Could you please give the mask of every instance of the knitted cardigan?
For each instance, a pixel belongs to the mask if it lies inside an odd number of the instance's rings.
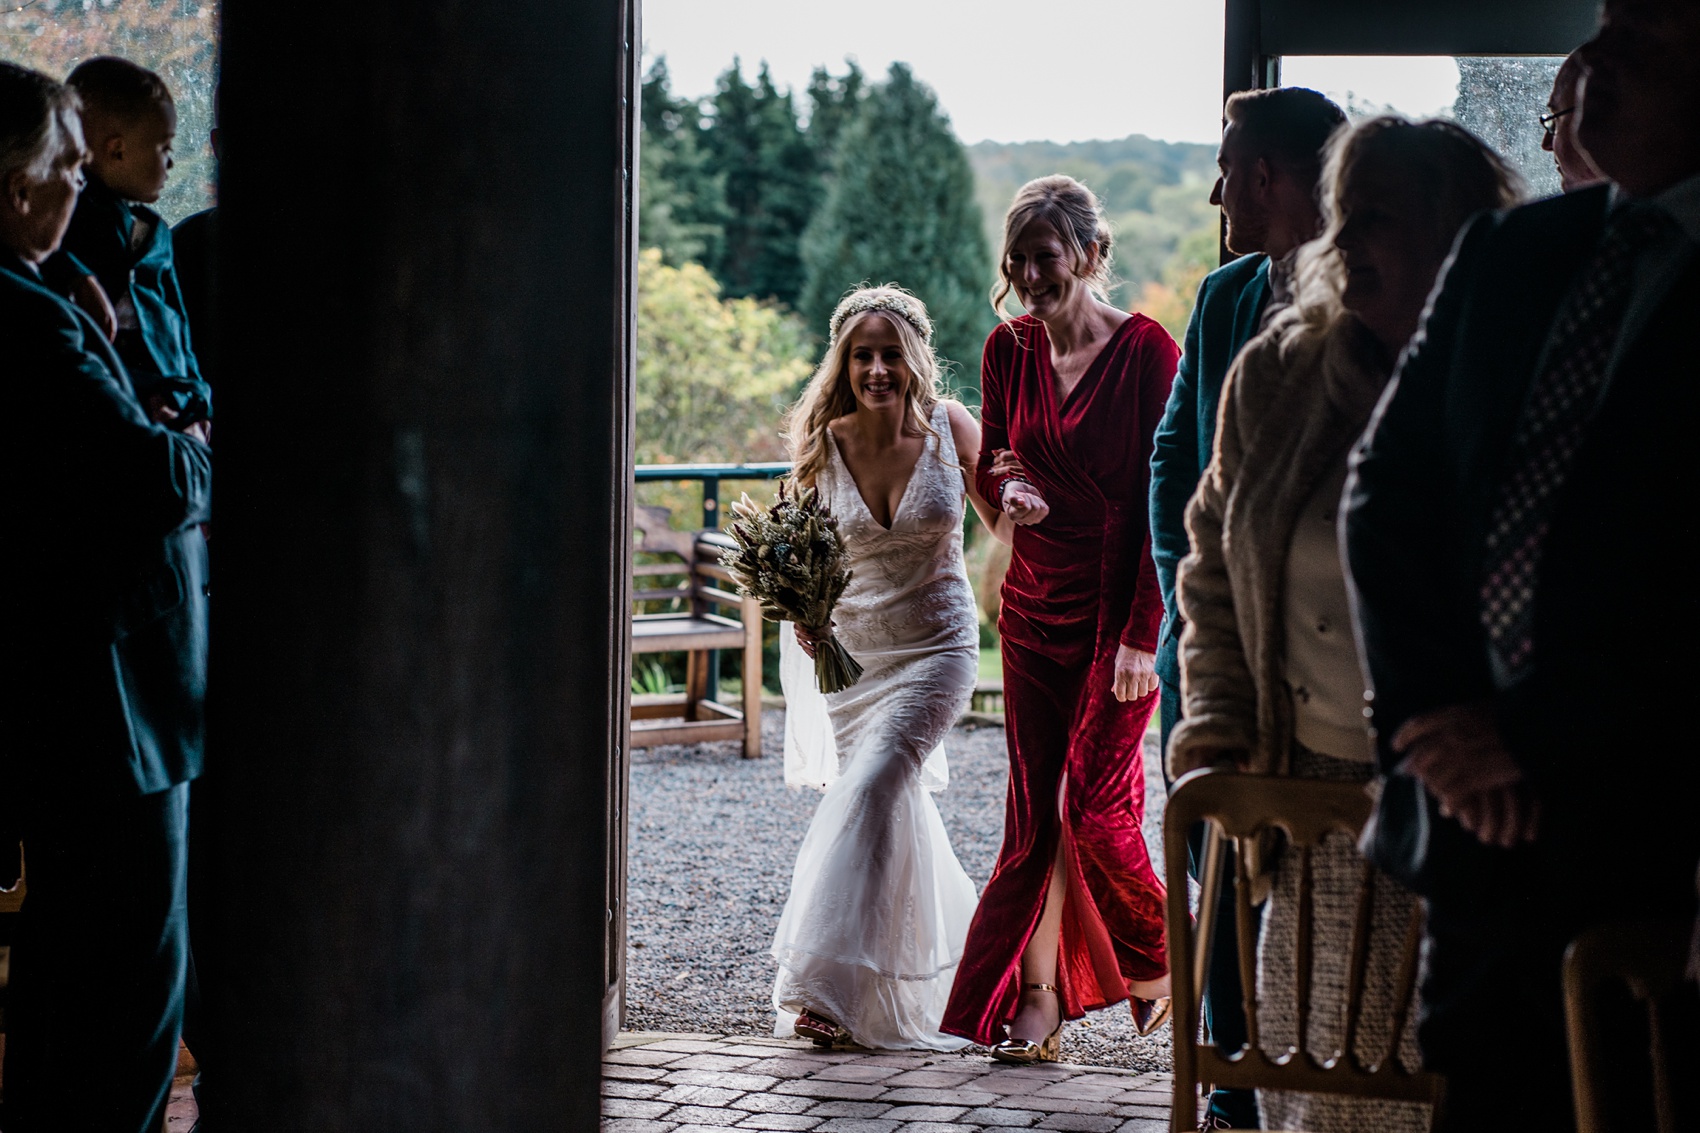
[[[1294,710],[1283,673],[1285,564],[1298,515],[1321,481],[1338,468],[1365,427],[1389,376],[1380,347],[1357,319],[1347,314],[1326,328],[1306,323],[1293,311],[1245,346],[1225,381],[1213,457],[1185,513],[1191,551],[1178,568],[1178,605],[1187,624],[1180,642],[1184,715],[1172,732],[1166,759],[1173,778],[1207,764],[1210,749],[1240,749],[1250,753],[1248,772],[1287,774],[1294,740]]]

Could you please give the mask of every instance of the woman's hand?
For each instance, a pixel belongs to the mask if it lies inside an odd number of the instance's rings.
[[[817,647],[823,639],[817,637],[804,628],[801,624],[793,623],[796,640],[806,655],[812,659],[816,656]]]
[[[1003,491],[1000,508],[1016,525],[1033,525],[1042,521],[1049,513],[1049,505],[1034,486],[1024,481],[1011,481]]]
[[[995,477],[999,478],[1010,477],[1025,478],[1025,470],[1018,457],[1009,449],[993,449],[993,461],[989,471]]]
[[[1113,691],[1118,701],[1125,702],[1141,699],[1156,689],[1158,680],[1155,670],[1155,654],[1120,645],[1116,655],[1113,682]]]

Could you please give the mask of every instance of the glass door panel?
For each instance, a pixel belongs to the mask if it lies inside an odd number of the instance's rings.
[[[1537,119],[1544,111],[1562,56],[1286,56],[1281,59],[1280,80],[1282,85],[1316,88],[1340,104],[1353,120],[1390,112],[1414,118],[1443,117],[1457,121],[1486,141],[1525,176],[1535,197],[1555,194],[1561,189],[1552,156],[1541,148],[1542,132]]]

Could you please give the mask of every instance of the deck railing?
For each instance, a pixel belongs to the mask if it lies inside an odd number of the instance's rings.
[[[770,480],[788,474],[792,466],[790,462],[755,463],[636,465],[634,472],[636,482],[700,481],[702,488],[702,527],[718,528],[723,525],[720,516],[719,492],[722,481],[743,481]]]
[[[790,473],[791,462],[764,462],[760,463],[724,463],[637,465],[633,471],[636,483],[698,481],[702,488],[702,527],[718,529],[723,526],[719,496],[722,481],[754,481],[774,479]],[[707,668],[707,699],[716,699],[718,692],[719,650],[710,651]]]
[[[721,482],[771,480],[788,474],[793,466],[790,462],[760,462],[756,463],[724,463],[637,465],[633,471],[636,483],[698,481],[702,487],[702,527],[707,528],[723,527],[719,497]],[[975,692],[971,707],[978,712],[1002,713],[1002,681],[995,680],[982,683]],[[716,697],[719,659],[717,654],[711,656],[708,668],[709,698]]]

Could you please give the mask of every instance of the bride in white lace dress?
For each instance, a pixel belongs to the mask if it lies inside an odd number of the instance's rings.
[[[798,1034],[822,1042],[849,1040],[874,1048],[951,1050],[966,1042],[937,1031],[978,895],[955,855],[931,795],[948,781],[942,741],[968,703],[977,675],[977,616],[962,557],[963,500],[968,493],[985,521],[1009,522],[973,495],[980,428],[962,405],[940,397],[929,319],[920,300],[895,287],[856,290],[837,306],[827,355],[789,419],[796,482],[818,486],[848,548],[852,579],[835,612],[836,635],[865,669],[856,686],[825,697],[816,690],[807,635],[781,628],[781,676],[787,703],[786,782],[825,789],[804,839],[774,943],[776,1035]]]

